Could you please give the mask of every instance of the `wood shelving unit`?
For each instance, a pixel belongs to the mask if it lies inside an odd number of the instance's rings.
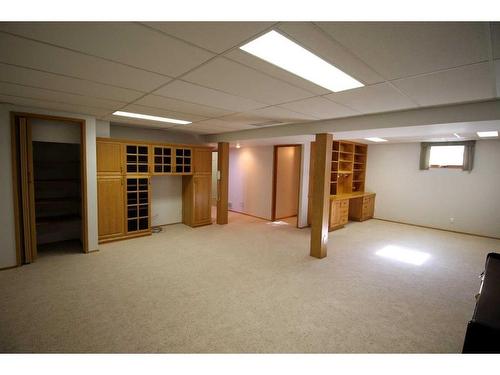
[[[192,152],[191,148],[175,148],[175,172],[178,173],[192,173]]]
[[[194,145],[102,138],[97,138],[98,214],[99,243],[148,235],[152,233],[151,207],[152,191],[150,179],[158,175],[167,176],[182,176],[182,222],[193,227],[203,225],[211,224],[211,193],[212,147]]]
[[[126,226],[127,233],[132,233],[142,231],[149,230],[150,205],[149,182],[149,178],[145,177],[138,178],[127,178],[126,186],[127,198],[127,228]]]
[[[146,145],[125,145],[126,155],[126,169],[127,173],[149,173],[149,147]]]
[[[170,173],[173,171],[173,167],[172,148],[170,147],[154,146],[153,149],[153,174],[161,174]]]
[[[366,145],[345,141],[333,141],[332,150],[331,176],[330,185],[330,195],[338,195],[364,191],[364,186],[367,151]]]

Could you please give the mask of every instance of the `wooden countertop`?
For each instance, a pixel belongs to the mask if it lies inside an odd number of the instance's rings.
[[[330,200],[341,200],[348,199],[359,198],[361,197],[375,195],[375,193],[371,192],[353,192],[355,193],[351,193],[336,195],[330,195]]]

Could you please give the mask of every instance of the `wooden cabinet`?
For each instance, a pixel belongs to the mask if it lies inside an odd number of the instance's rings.
[[[211,224],[211,175],[194,175],[192,176],[187,176],[183,178],[183,223],[190,226],[197,226]]]
[[[211,177],[212,169],[211,148],[200,146],[164,144],[155,142],[146,142],[128,141],[104,138],[97,138],[97,145],[99,224],[99,242],[104,242],[132,237],[147,235],[151,233],[151,191],[150,177],[157,175],[183,175],[183,223],[192,226],[211,224]]]
[[[97,171],[98,175],[121,175],[123,172],[123,149],[121,143],[113,142],[105,142],[99,141],[96,146],[97,154]]]
[[[194,174],[212,174],[212,150],[207,148],[194,148]]]
[[[143,145],[135,144],[124,144],[125,154],[125,169],[127,174],[149,174],[149,146],[142,144]]]
[[[355,198],[351,199],[349,210],[349,220],[362,221],[373,218],[374,214],[375,194],[367,194],[360,197]]]
[[[168,147],[162,146],[152,146],[153,152],[153,165],[152,174],[168,174],[172,173],[174,169],[173,166],[173,147]]]
[[[211,176],[212,168],[211,149],[205,148],[193,148],[193,163],[194,176],[183,176],[183,223],[192,226],[197,226],[211,224],[211,184],[212,186]]]
[[[192,174],[192,149],[183,147],[175,147],[175,174]]]
[[[125,232],[124,223],[124,195],[123,176],[110,176],[108,177],[98,177],[98,230],[100,242],[118,237],[123,236]]]
[[[349,199],[341,199],[343,200],[332,199],[330,202],[329,231],[342,228],[348,221],[349,207]]]
[[[126,184],[127,221],[126,228],[127,234],[146,231],[150,231],[150,190],[149,177],[127,177]]]

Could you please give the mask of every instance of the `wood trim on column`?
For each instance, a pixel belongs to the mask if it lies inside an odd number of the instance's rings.
[[[225,142],[218,142],[218,162],[217,166],[218,170],[217,191],[217,211],[216,224],[228,224],[228,188],[229,166],[229,143]]]
[[[314,174],[313,172],[314,183],[312,191],[311,231],[310,253],[311,257],[322,258],[327,257],[328,232],[329,196],[329,188],[331,164],[332,143],[333,139],[332,134],[322,133],[316,135],[315,147]]]

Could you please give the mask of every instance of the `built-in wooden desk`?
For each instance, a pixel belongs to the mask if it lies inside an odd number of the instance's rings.
[[[330,195],[330,204],[329,229],[330,231],[342,228],[349,220],[362,221],[372,218],[374,213],[375,193],[367,192],[356,192],[352,193],[348,193],[335,195]]]

